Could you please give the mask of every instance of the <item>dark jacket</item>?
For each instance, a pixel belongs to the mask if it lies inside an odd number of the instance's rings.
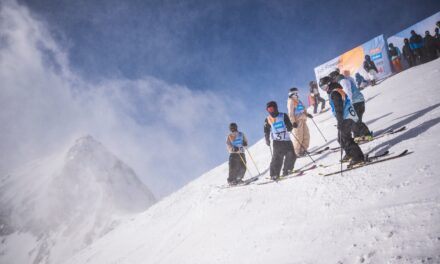
[[[265,137],[266,141],[270,140],[271,125],[269,124],[268,119],[267,117],[265,120],[264,129]],[[284,117],[284,122],[286,126],[286,128],[289,132],[292,131],[293,127],[291,122],[287,114],[285,113],[283,113]]]
[[[423,38],[418,34],[414,34],[416,35],[412,35],[409,40],[410,42],[410,46],[412,50],[422,48],[423,46]]]
[[[409,43],[407,44],[406,44],[402,47],[402,51],[403,55],[407,58],[409,58],[413,56],[414,56],[413,52],[410,47]]]
[[[343,119],[344,105],[344,101],[340,93],[339,93],[334,90],[339,89],[343,89],[343,88],[339,83],[333,82],[329,84],[329,91],[331,91],[329,96],[331,101],[332,101],[334,107],[334,111],[338,124],[342,124]]]
[[[375,72],[378,73],[378,71],[375,64],[372,60],[365,60],[363,66],[367,73],[368,72],[371,70],[377,71]]]

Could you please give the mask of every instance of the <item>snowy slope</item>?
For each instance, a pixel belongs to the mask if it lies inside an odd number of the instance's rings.
[[[408,148],[415,153],[403,158],[329,177],[318,176],[318,172],[338,170],[339,164],[327,169],[321,168],[308,172],[303,176],[276,183],[224,189],[216,187],[225,184],[228,168],[226,163],[212,170],[142,213],[125,222],[71,259],[66,263],[284,263],[440,263],[440,165],[438,157],[440,146],[440,81],[440,60],[413,68],[394,76],[374,87],[369,87],[363,92],[368,100],[364,119],[372,130],[378,132],[406,125],[408,129],[402,133],[382,138],[361,146],[364,152],[376,152],[387,149],[395,153]],[[262,139],[249,149],[260,170],[266,172],[259,182],[265,181],[270,159],[269,150]],[[329,146],[336,146],[335,119],[328,112],[314,118],[329,140]],[[338,152],[315,157],[318,164],[331,164],[338,161]],[[325,144],[311,122],[309,122],[313,148]],[[306,157],[297,161],[296,168],[311,162]],[[248,158],[252,176],[257,172]],[[264,117],[260,117],[254,122],[261,122]]]
[[[0,263],[60,263],[61,259],[70,256],[103,235],[116,226],[122,217],[143,211],[155,201],[151,193],[138,179],[134,172],[112,154],[100,143],[94,140],[90,135],[77,140],[67,152],[42,159],[29,164],[18,171],[10,175],[0,185],[0,233],[2,241],[0,245]]]

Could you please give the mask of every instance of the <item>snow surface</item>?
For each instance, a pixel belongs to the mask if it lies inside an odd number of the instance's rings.
[[[63,259],[72,255],[112,229],[120,222],[122,218],[143,211],[155,202],[153,195],[139,180],[133,171],[108,151],[105,147],[90,136],[86,136],[77,140],[73,146],[66,151],[35,161],[12,174],[0,183],[0,263],[61,263]]]
[[[411,263],[440,263],[440,164],[438,159],[440,126],[440,59],[408,70],[383,81],[378,85],[364,90],[367,100],[365,119],[370,128],[378,134],[387,129],[407,126],[407,130],[398,134],[386,136],[361,146],[364,152],[374,153],[387,149],[394,153],[407,149],[415,152],[411,155],[398,159],[362,168],[339,175],[324,177],[317,173],[338,170],[339,164],[327,169],[321,168],[308,172],[303,176],[276,183],[222,189],[217,187],[225,184],[228,170],[227,163],[215,168],[137,216],[125,222],[95,243],[72,258],[66,263]],[[259,170],[265,173],[258,182],[265,181],[270,159],[270,151],[261,140],[250,148]],[[328,138],[330,146],[337,146],[335,121],[330,112],[325,112],[314,119]],[[337,163],[340,153],[336,152],[314,157],[319,164]],[[313,148],[325,144],[312,122],[308,121]],[[297,168],[311,162],[308,158],[300,158],[296,164]],[[251,174],[255,176],[256,170],[248,157]]]

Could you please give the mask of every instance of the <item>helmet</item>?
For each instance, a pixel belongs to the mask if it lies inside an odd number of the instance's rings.
[[[340,75],[339,71],[336,70],[332,72],[329,74],[329,77],[333,79],[333,80]]]
[[[230,123],[229,128],[231,132],[233,132],[237,131],[238,127],[236,123]]]
[[[298,92],[299,92],[298,88],[294,87],[290,89],[288,95],[290,99],[292,96],[298,96]]]
[[[329,87],[329,83],[330,84],[332,80],[329,76],[324,76],[326,77],[322,77],[319,82],[319,87],[323,90],[327,92]]]
[[[277,103],[275,101],[271,101],[267,103],[266,109],[269,113],[270,115],[274,117],[278,115],[278,110]]]

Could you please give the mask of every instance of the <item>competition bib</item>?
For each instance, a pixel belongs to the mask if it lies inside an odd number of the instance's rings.
[[[268,117],[268,120],[271,126],[271,136],[272,140],[277,141],[290,141],[290,137],[289,137],[287,129],[284,122],[284,114],[280,113],[276,118]]]

